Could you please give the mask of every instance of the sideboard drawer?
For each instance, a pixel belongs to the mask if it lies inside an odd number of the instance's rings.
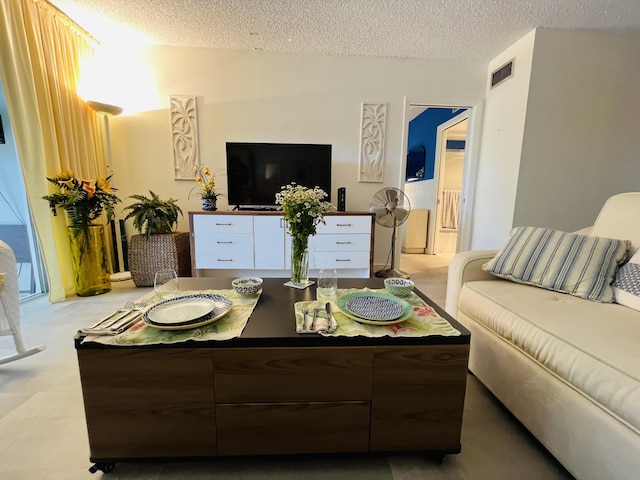
[[[371,240],[370,235],[366,234],[340,235],[335,234],[333,235],[316,235],[314,239],[314,248],[316,252],[324,251],[331,252],[360,251],[369,252]]]
[[[253,238],[252,234],[225,234],[223,235],[213,235],[205,240],[197,246],[195,254],[195,261],[198,268],[223,269],[229,269],[233,268],[242,269],[252,269],[254,265]]]
[[[358,251],[356,252],[315,252],[315,265],[320,265],[324,268],[347,269],[356,269],[369,268],[370,260],[370,251]]]
[[[369,235],[371,233],[372,221],[370,216],[334,216],[328,215],[324,217],[325,220],[325,224],[318,224],[316,231],[317,235],[328,234],[356,234],[361,233]]]
[[[235,234],[253,234],[253,217],[244,215],[199,215],[195,214],[193,218],[194,233],[205,241],[208,236],[230,233]]]

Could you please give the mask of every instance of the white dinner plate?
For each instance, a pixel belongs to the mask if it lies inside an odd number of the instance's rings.
[[[222,318],[231,310],[233,303],[228,297],[216,294],[207,294],[205,295],[194,295],[198,297],[206,297],[214,303],[213,309],[203,316],[190,320],[179,323],[167,323],[163,324],[152,321],[149,317],[147,312],[143,317],[144,322],[149,326],[160,329],[167,330],[182,330],[200,327],[214,322]]]
[[[212,311],[216,305],[215,300],[207,296],[200,296],[191,295],[187,296],[173,298],[162,302],[151,308],[147,313],[148,319],[153,323],[160,325],[172,325],[186,322],[203,317]]]

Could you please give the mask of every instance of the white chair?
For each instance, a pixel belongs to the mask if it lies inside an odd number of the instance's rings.
[[[46,349],[43,345],[27,350],[24,345],[21,335],[20,328],[20,318],[19,287],[16,260],[15,256],[9,245],[0,240],[0,336],[13,335],[17,353],[0,358],[0,365],[32,355]]]

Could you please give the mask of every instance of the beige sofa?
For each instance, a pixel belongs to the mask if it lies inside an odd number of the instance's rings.
[[[447,293],[446,310],[472,332],[469,369],[577,479],[640,479],[640,311],[614,303],[600,303],[553,291],[497,278],[482,268],[498,251],[472,251],[458,253],[450,263]],[[631,240],[630,255],[640,247],[640,193],[627,193],[611,197],[605,204],[592,228],[579,232],[593,236]]]

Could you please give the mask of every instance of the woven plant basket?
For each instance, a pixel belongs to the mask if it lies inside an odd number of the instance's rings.
[[[137,287],[153,286],[155,273],[160,270],[169,269],[175,270],[179,276],[191,276],[191,261],[189,232],[173,232],[175,233],[152,235],[148,237],[138,234],[131,237],[128,254],[129,267],[133,281]]]

